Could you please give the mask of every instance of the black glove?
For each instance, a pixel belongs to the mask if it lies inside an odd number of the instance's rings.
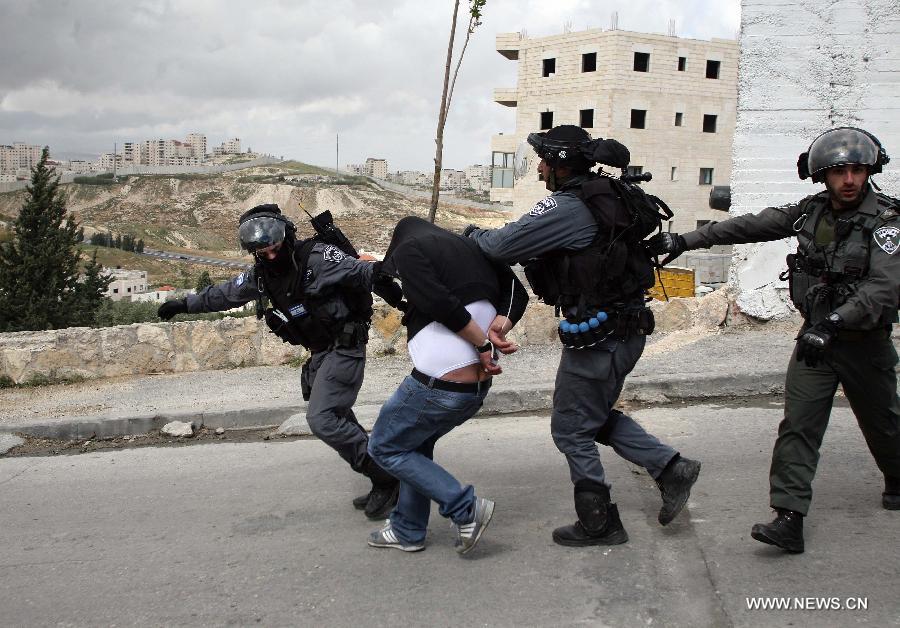
[[[480,228],[473,224],[468,224],[463,230],[461,235],[464,237],[468,237],[470,236],[472,232],[479,229]]]
[[[838,330],[839,316],[833,313],[829,318],[814,325],[798,336],[796,356],[797,361],[804,361],[808,367],[816,367],[823,359],[825,353],[830,346]]]
[[[380,297],[391,306],[400,309],[398,305],[402,302],[403,294],[402,289],[392,276],[381,271],[381,262],[375,262],[376,266],[374,272],[373,279],[372,292]]]
[[[169,320],[178,314],[187,313],[188,311],[186,301],[186,299],[176,299],[167,301],[158,308],[158,317],[163,320]]]
[[[661,232],[652,237],[646,241],[646,246],[648,251],[651,255],[658,256],[664,254],[669,254],[662,262],[662,266],[668,263],[679,257],[687,248],[685,238],[677,233]]]

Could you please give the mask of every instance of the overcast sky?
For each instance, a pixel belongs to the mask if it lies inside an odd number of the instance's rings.
[[[183,139],[189,131],[205,133],[210,149],[230,137],[241,137],[243,147],[330,167],[335,163],[335,134],[340,133],[340,164],[363,162],[369,156],[388,158],[390,169],[430,170],[453,2],[449,0],[18,0],[0,0],[0,143],[50,144],[53,154],[112,152],[113,142],[159,138]],[[620,29],[664,34],[673,18],[678,36],[706,39],[738,36],[740,0],[488,0],[482,25],[475,31],[463,62],[445,134],[444,166],[458,168],[490,161],[490,135],[514,130],[514,111],[491,101],[494,87],[515,87],[517,66],[494,51],[495,34],[525,29],[529,36],[555,35],[565,29],[609,28],[611,15],[616,10]],[[469,4],[461,0],[461,18]]]

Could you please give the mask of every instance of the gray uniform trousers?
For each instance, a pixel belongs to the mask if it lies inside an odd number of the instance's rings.
[[[641,335],[632,335],[625,339],[608,339],[593,347],[578,349],[564,348],[556,379],[551,420],[551,433],[557,448],[566,456],[573,484],[585,480],[608,486],[595,439],[600,435],[600,441],[613,447],[615,452],[630,462],[646,468],[652,477],[657,478],[678,453],[647,432],[631,418],[613,407],[621,392],[626,377],[635,366],[645,346],[646,338]]]
[[[814,367],[796,361],[796,346],[789,364],[786,378],[784,418],[779,426],[770,471],[770,505],[774,508],[788,509],[807,515],[812,497],[812,482],[817,468],[820,447],[827,427],[835,393],[840,383],[877,465],[884,474],[893,477],[900,477],[900,401],[897,394],[896,366],[898,361],[897,353],[887,331],[874,331],[857,340],[841,340],[839,331],[838,338],[825,354],[825,360]]]
[[[334,449],[355,471],[360,472],[367,455],[368,435],[358,422],[352,410],[363,381],[366,356],[364,344],[354,348],[340,348],[314,353],[311,357],[306,375],[311,391],[307,406],[306,419],[313,434]]]

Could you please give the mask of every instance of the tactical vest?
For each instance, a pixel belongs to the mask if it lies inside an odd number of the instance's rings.
[[[853,216],[835,221],[833,240],[824,245],[815,244],[815,233],[820,222],[831,209],[827,192],[813,197],[808,201],[794,227],[798,241],[797,253],[787,256],[790,299],[809,324],[816,324],[847,301],[857,290],[857,283],[868,276],[870,250],[873,233],[880,223],[878,213],[866,213],[861,206]],[[884,314],[881,323],[887,325],[896,320],[896,310]],[[890,205],[876,196],[876,209],[882,209]]]
[[[645,291],[655,284],[655,276],[652,261],[641,243],[642,236],[635,228],[635,219],[608,177],[596,177],[570,190],[582,200],[591,212],[598,226],[597,234],[587,248],[576,251],[553,251],[528,262],[524,267],[526,276],[535,294],[546,303],[556,307],[557,315],[576,306],[579,319],[600,310],[610,311],[642,299]]]
[[[312,351],[322,351],[333,345],[342,346],[355,346],[366,341],[366,331],[373,312],[371,292],[360,289],[343,287],[333,289],[315,296],[305,294],[304,285],[307,274],[308,260],[313,248],[320,240],[314,237],[295,244],[294,259],[298,267],[297,272],[288,272],[278,276],[267,272],[264,265],[258,262],[254,267],[261,291],[265,293],[274,306],[265,310],[264,315],[267,324],[274,333],[288,343],[303,346]],[[336,319],[325,305],[337,299],[341,299],[350,311],[346,318]]]

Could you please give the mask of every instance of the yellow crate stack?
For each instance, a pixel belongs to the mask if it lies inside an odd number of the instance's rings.
[[[689,268],[671,267],[660,269],[655,286],[648,291],[651,297],[658,300],[666,300],[660,282],[660,277],[665,289],[665,293],[669,298],[678,297],[695,297],[695,279],[694,270]]]

